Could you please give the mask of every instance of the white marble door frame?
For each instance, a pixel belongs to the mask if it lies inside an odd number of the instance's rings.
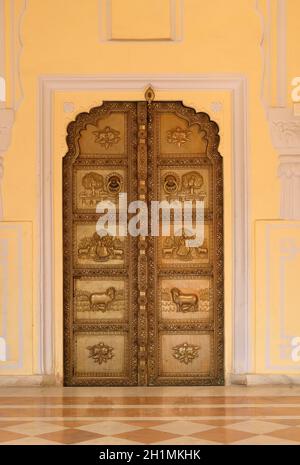
[[[247,110],[248,106],[247,95],[247,82],[245,76],[234,75],[111,75],[89,76],[41,76],[39,80],[38,152],[40,188],[39,221],[39,261],[38,266],[40,283],[38,301],[39,323],[39,375],[54,375],[55,336],[54,331],[54,281],[53,230],[53,136],[52,131],[53,115],[53,96],[56,91],[74,91],[78,92],[90,90],[104,91],[143,91],[150,82],[158,90],[170,91],[179,90],[221,90],[230,91],[232,98],[232,194],[233,202],[232,209],[233,233],[232,241],[233,253],[233,288],[232,292],[233,312],[233,349],[232,372],[236,374],[249,373],[251,369],[250,306],[250,295],[249,250],[250,246],[248,174]]]

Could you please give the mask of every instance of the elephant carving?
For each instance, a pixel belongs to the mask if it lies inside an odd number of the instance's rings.
[[[176,306],[176,311],[185,313],[186,312],[194,312],[198,311],[198,296],[195,294],[188,294],[184,293],[177,288],[172,288],[171,291],[172,299]]]

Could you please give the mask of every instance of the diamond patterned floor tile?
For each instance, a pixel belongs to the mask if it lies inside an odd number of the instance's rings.
[[[100,434],[109,436],[127,432],[132,431],[139,429],[139,427],[126,424],[115,421],[104,421],[102,422],[98,422],[93,424],[80,427],[78,429],[91,432],[98,433]]]
[[[239,441],[234,442],[234,445],[295,445],[300,444],[299,442],[298,442],[272,437],[268,435],[258,435],[256,436],[252,436],[251,438],[247,438]]]
[[[155,430],[167,432],[175,434],[180,435],[184,434],[189,435],[193,433],[209,430],[214,428],[213,426],[202,424],[198,424],[188,421],[174,421],[160,426],[153,427]]]
[[[59,431],[65,429],[65,427],[63,426],[55,425],[51,423],[47,422],[40,422],[36,421],[38,422],[30,422],[26,424],[10,426],[5,428],[5,430],[30,436],[36,436],[45,433],[49,433]]]
[[[232,425],[236,423],[241,421],[242,420],[232,419],[216,419],[198,420],[194,420],[193,418],[192,422],[202,424],[214,426],[214,427],[219,426],[225,426]]]
[[[76,429],[65,429],[63,430],[44,434],[37,436],[51,441],[55,441],[62,444],[72,444],[79,443],[84,441],[96,439],[101,437],[102,435]]]
[[[278,424],[263,421],[259,420],[250,420],[248,421],[241,422],[239,423],[235,423],[233,427],[236,430],[242,431],[255,434],[266,434],[279,430],[286,428],[286,426]]]
[[[86,421],[68,420],[63,420],[59,421],[51,421],[50,424],[62,426],[69,428],[77,428],[82,426],[89,425],[96,423],[95,421]]]
[[[160,441],[166,440],[178,437],[178,435],[176,435],[169,433],[158,431],[151,429],[139,429],[137,430],[117,435],[114,436],[124,439],[137,442],[143,444],[150,444],[155,442]]]
[[[221,443],[217,443],[214,441],[209,441],[207,440],[190,437],[186,437],[182,436],[184,437],[173,438],[172,440],[159,441],[152,444],[159,445],[216,445]]]
[[[25,437],[21,439],[9,441],[0,444],[3,445],[57,445],[57,442],[55,442],[40,438],[29,436],[31,437]]]
[[[81,442],[80,445],[135,445],[140,444],[140,443],[120,438],[109,436],[105,436],[105,437],[97,439],[85,441]]]
[[[269,434],[269,436],[272,436],[281,439],[285,439],[300,442],[300,427],[289,427],[291,428],[282,429],[280,430]]]
[[[227,444],[253,436],[252,434],[248,433],[227,428],[215,428],[208,431],[192,434],[192,436],[201,439],[218,442],[223,444]]]
[[[1,445],[3,442],[11,441],[26,437],[25,435],[9,431],[6,431],[1,429],[0,432],[0,441]]]
[[[300,426],[300,419],[287,419],[281,418],[283,419],[274,420],[276,419],[269,420],[269,419],[265,421],[268,421],[270,423],[280,424],[290,426]]]
[[[6,428],[10,426],[19,425],[27,423],[29,423],[29,421],[13,421],[7,420],[9,421],[0,421],[0,428]]]
[[[169,420],[163,420],[165,421],[157,420],[125,420],[127,421],[122,420],[122,423],[128,424],[134,426],[136,426],[140,428],[144,428],[151,427],[161,425],[168,423],[169,423]]]

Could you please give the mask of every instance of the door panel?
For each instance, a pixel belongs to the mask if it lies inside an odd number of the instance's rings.
[[[66,385],[196,385],[223,384],[223,208],[222,159],[217,150],[219,141],[217,125],[204,113],[198,113],[179,102],[107,102],[87,113],[82,113],[69,125],[67,139],[69,150],[63,161],[64,241],[64,365]],[[175,215],[171,213],[171,235],[133,237],[129,235],[100,237],[96,231],[97,219],[96,206],[101,199],[113,202],[119,214],[119,195],[122,191],[128,193],[128,202],[135,200],[146,201],[150,212],[151,201],[187,201],[202,200],[204,204],[204,241],[197,247],[187,247],[185,234]]]
[[[151,175],[148,179],[149,200],[187,201],[200,200],[204,201],[204,242],[197,247],[187,247],[184,229],[180,235],[176,222],[172,223],[173,233],[169,236],[161,236],[149,239],[149,295],[148,316],[149,338],[151,342],[148,347],[149,381],[150,385],[203,384],[223,384],[223,240],[222,159],[217,150],[219,139],[217,125],[204,113],[196,113],[179,102],[153,102],[149,111],[149,143],[148,156]]]
[[[95,230],[99,216],[96,212],[96,204],[102,200],[108,200],[118,207],[118,194],[124,191],[128,193],[128,201],[135,200],[137,196],[136,148],[137,120],[137,103],[107,102],[100,107],[92,109],[89,113],[80,114],[68,128],[68,141],[69,151],[64,159],[64,179],[63,188],[64,210],[64,351],[65,385],[137,385],[137,310],[137,239],[131,236],[121,237],[115,236],[100,237]]]

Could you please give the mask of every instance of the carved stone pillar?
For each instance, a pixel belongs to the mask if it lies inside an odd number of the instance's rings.
[[[12,109],[0,108],[0,220],[4,219],[3,218],[3,208],[2,195],[1,186],[3,175],[4,166],[3,168],[4,155],[10,144],[11,138],[11,131],[14,120],[14,110]]]
[[[300,117],[295,117],[291,108],[273,108],[269,109],[269,119],[273,144],[279,155],[279,162],[278,175],[281,181],[280,218],[288,220],[300,220]]]

